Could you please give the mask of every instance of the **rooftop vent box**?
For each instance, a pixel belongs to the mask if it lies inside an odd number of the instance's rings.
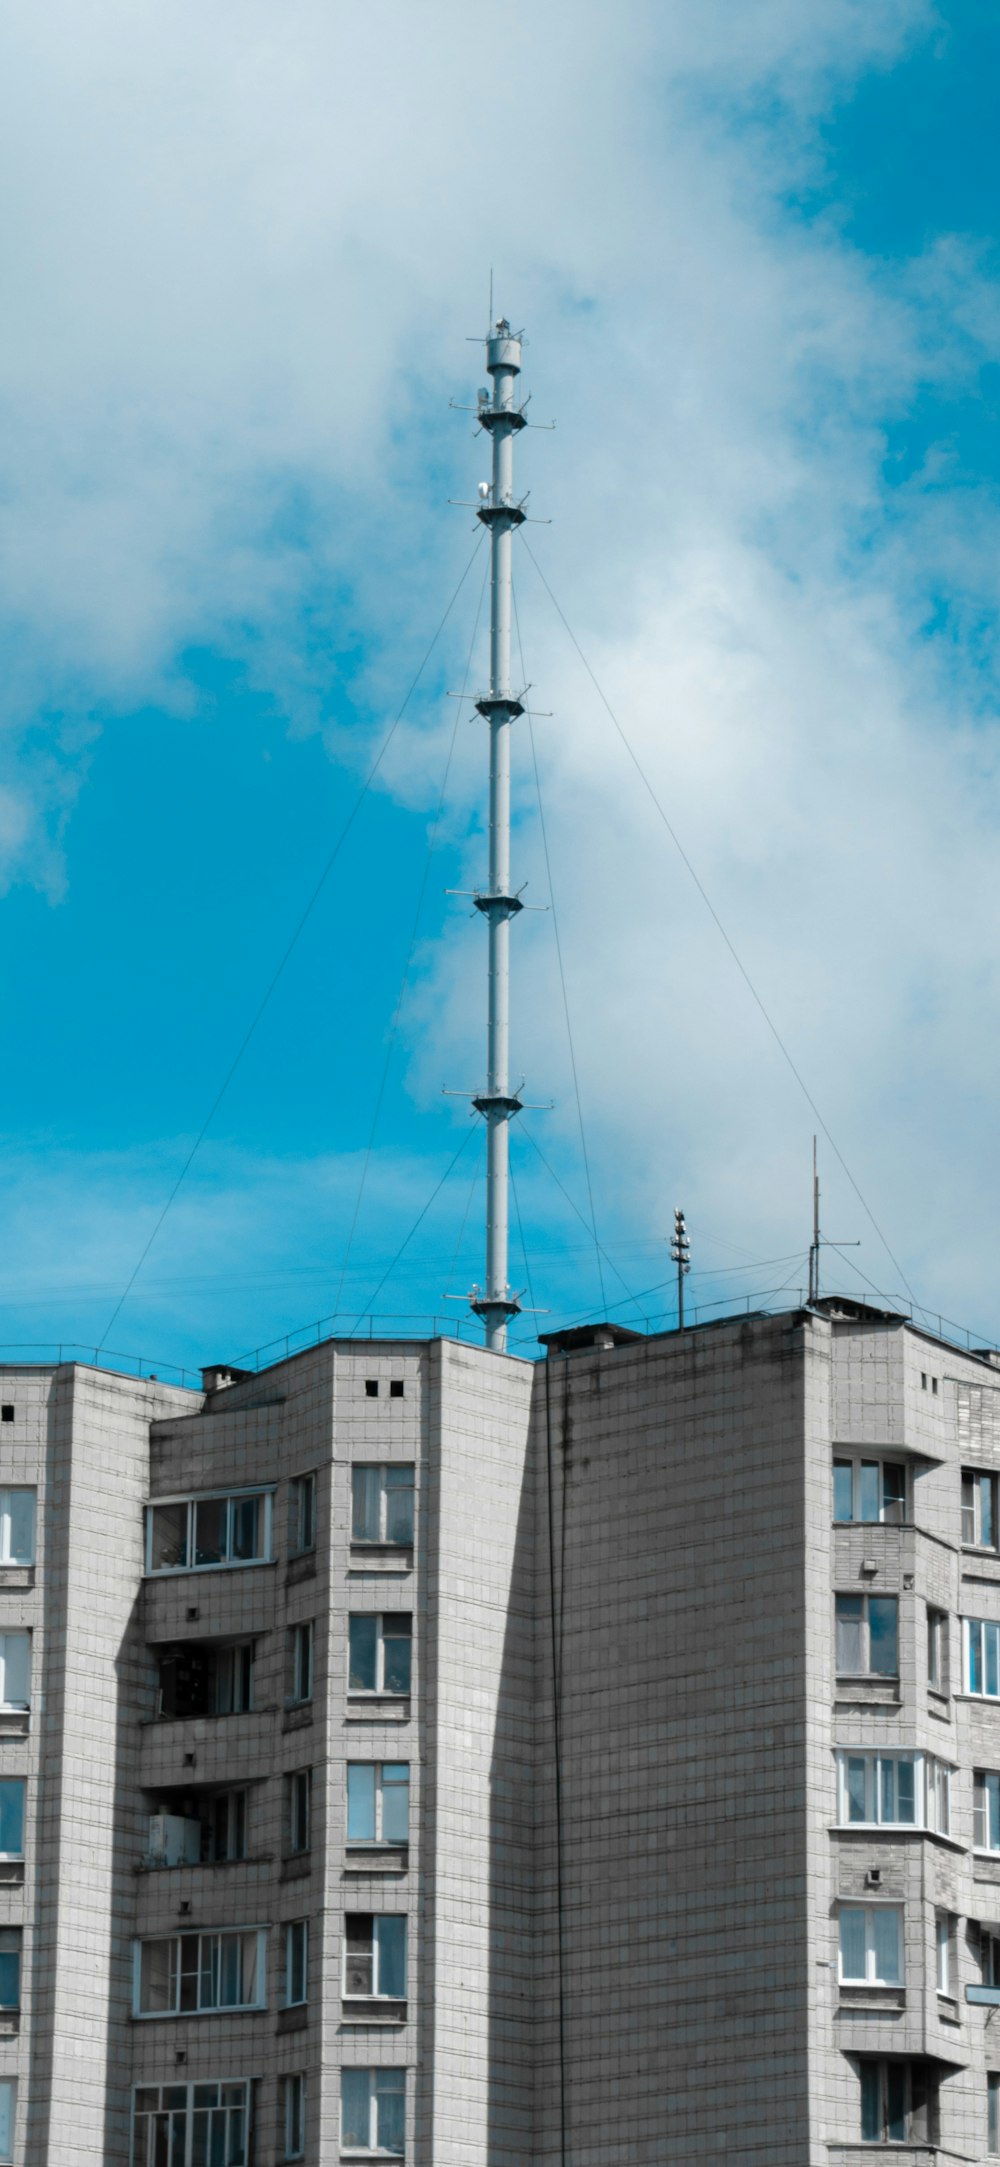
[[[165,1867],[199,1863],[201,1852],[201,1826],[197,1820],[166,1814],[153,1814],[149,1818],[148,1856],[150,1864]]]

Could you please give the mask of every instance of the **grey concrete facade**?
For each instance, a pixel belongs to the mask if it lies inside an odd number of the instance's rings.
[[[1000,1367],[877,1311],[832,1303],[647,1338],[599,1328],[556,1338],[537,1366],[451,1342],[324,1343],[253,1376],[209,1371],[203,1393],[75,1366],[5,1370],[0,1381],[0,1650],[9,1684],[0,1713],[0,2146],[19,2167],[240,2167],[402,2158],[418,2167],[632,2167],[725,2159],[746,2167],[844,2167],[1000,2157]]]

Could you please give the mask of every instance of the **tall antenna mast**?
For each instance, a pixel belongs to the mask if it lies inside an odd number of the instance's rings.
[[[813,1231],[809,1254],[809,1287],[808,1300],[810,1305],[816,1302],[819,1296],[819,1270],[821,1237],[820,1232],[820,1189],[818,1173],[817,1138],[813,1136]]]
[[[510,884],[510,732],[512,722],[525,711],[521,700],[512,694],[510,677],[512,532],[526,516],[513,499],[513,438],[525,424],[525,415],[513,402],[521,361],[521,339],[502,318],[490,326],[486,342],[486,365],[493,382],[492,400],[481,392],[477,416],[492,441],[492,484],[481,486],[478,516],[490,534],[491,553],[490,688],[475,704],[489,724],[490,754],[489,801],[489,878],[487,890],[474,896],[488,926],[488,1022],[486,1090],[473,1099],[487,1126],[486,1268],[484,1289],[472,1292],[470,1307],[483,1318],[487,1348],[504,1352],[508,1319],[521,1308],[508,1283],[509,1120],[522,1108],[519,1096],[509,1088],[509,923],[522,907]]]

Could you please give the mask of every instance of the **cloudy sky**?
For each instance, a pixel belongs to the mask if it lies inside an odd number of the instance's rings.
[[[824,1284],[916,1300],[988,1340],[1000,1338],[998,567],[1000,563],[1000,166],[994,114],[1000,27],[992,0],[509,1],[506,28],[458,3],[320,0],[52,0],[0,24],[2,172],[0,909],[4,912],[3,1341],[101,1345],[189,1365],[241,1353],[322,1318],[452,1316],[481,1268],[481,1140],[460,1097],[483,1079],[484,929],[457,897],[483,877],[484,727],[447,694],[484,680],[483,561],[467,501],[486,471],[485,442],[450,404],[475,400],[489,296],[527,332],[524,384],[539,423],[516,447],[534,515],[515,575],[549,862],[545,861],[528,727],[517,725],[515,868],[537,910],[514,927],[513,1061],[536,1103],[513,1142],[520,1226],[511,1273],[534,1309],[517,1338],[610,1303],[623,1321],[673,1316],[666,1238],[679,1201],[693,1235],[692,1303],[717,1305],[803,1285],[812,1135],[819,1125],[825,1233]],[[558,925],[602,1265],[597,1269],[553,928]],[[218,1105],[217,1099],[333,852],[334,861]],[[376,777],[339,845],[370,765],[424,664]]]

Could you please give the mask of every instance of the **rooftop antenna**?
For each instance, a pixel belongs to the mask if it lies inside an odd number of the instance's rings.
[[[486,367],[493,384],[492,402],[481,394],[477,417],[492,443],[492,484],[481,486],[477,516],[489,532],[491,549],[490,689],[475,702],[489,726],[489,876],[487,890],[474,894],[475,907],[486,917],[488,932],[487,1086],[472,1102],[485,1119],[487,1132],[485,1285],[470,1296],[470,1307],[484,1322],[486,1347],[505,1352],[508,1321],[522,1306],[508,1284],[509,1143],[508,1124],[523,1103],[509,1081],[509,923],[523,905],[510,888],[510,731],[512,722],[525,711],[521,700],[512,694],[510,677],[512,533],[526,515],[513,500],[513,438],[525,424],[524,412],[514,404],[515,386],[521,365],[521,341],[504,317],[492,322],[486,342]]]
[[[820,1223],[820,1190],[818,1174],[817,1145],[817,1136],[813,1136],[813,1177],[812,1181],[813,1201],[813,1230],[809,1253],[809,1282],[808,1301],[811,1306],[818,1300],[819,1292]]]
[[[670,1253],[677,1269],[678,1313],[678,1330],[684,1330],[684,1280],[690,1271],[690,1246],[683,1208],[677,1207],[674,1211],[674,1229],[670,1245]]]

